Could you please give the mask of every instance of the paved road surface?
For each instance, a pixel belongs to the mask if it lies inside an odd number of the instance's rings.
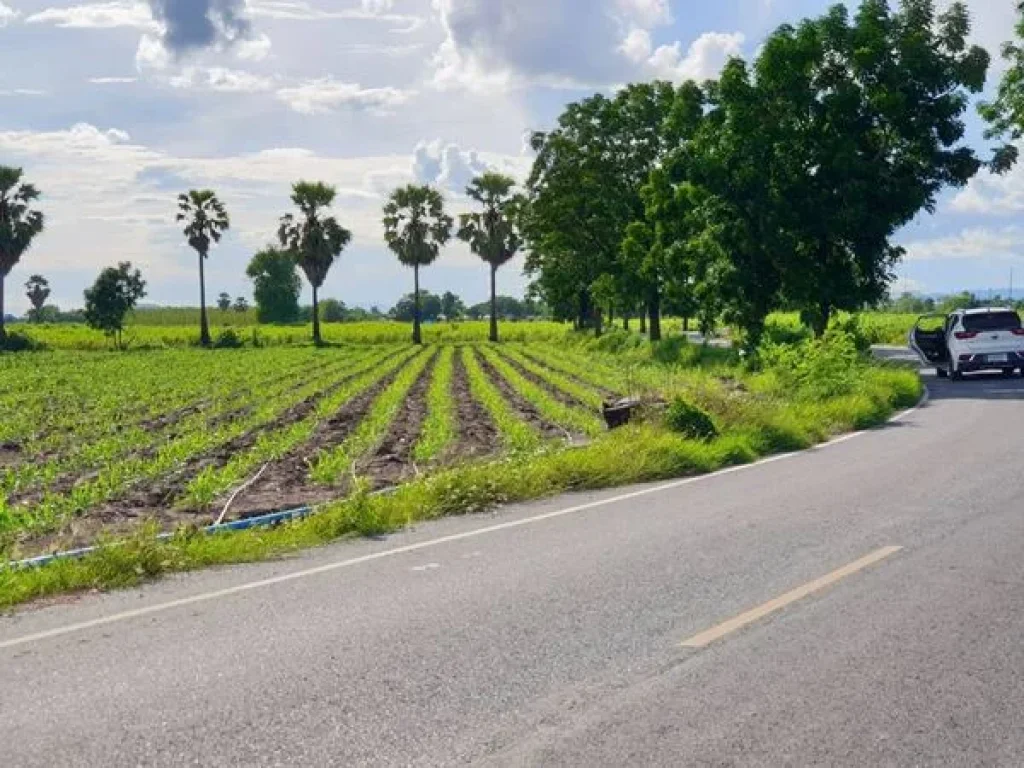
[[[592,494],[506,509],[498,515],[444,521],[383,540],[341,544],[280,563],[226,569],[167,580],[140,590],[83,599],[0,618],[0,764],[5,766],[122,765],[666,765],[1021,765],[1024,760],[1024,513],[1021,496],[1024,381],[988,379],[955,383],[932,381],[933,401],[895,425],[804,454],[673,487]],[[793,602],[697,648],[684,642],[786,595]],[[857,568],[856,563],[874,552],[877,562]]]

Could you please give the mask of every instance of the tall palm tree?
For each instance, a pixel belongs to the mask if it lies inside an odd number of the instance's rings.
[[[282,245],[291,253],[312,287],[313,297],[313,340],[316,345],[322,345],[320,325],[318,293],[323,284],[332,265],[352,239],[352,233],[340,225],[334,217],[324,215],[326,209],[332,205],[336,196],[336,188],[317,182],[300,182],[293,185],[292,202],[300,209],[300,217],[287,213],[281,220],[278,234]]]
[[[209,346],[211,342],[205,299],[205,263],[212,245],[219,242],[223,233],[230,228],[230,220],[223,204],[212,190],[192,190],[178,197],[179,211],[175,220],[186,223],[183,232],[189,244],[198,254],[199,266],[201,310],[201,337],[200,341],[203,346]]]
[[[34,240],[44,229],[44,214],[29,207],[40,197],[40,193],[33,185],[21,182],[23,171],[19,168],[0,166],[0,343],[6,339],[6,332],[4,322],[4,281],[14,267],[28,250]]]
[[[523,205],[524,197],[513,193],[515,182],[509,177],[498,173],[488,172],[473,179],[465,193],[483,206],[483,211],[464,214],[460,217],[460,226],[458,237],[469,244],[471,250],[490,265],[490,341],[498,342],[498,329],[496,291],[496,276],[498,269],[512,259],[522,246],[523,242],[516,223],[517,214]]]
[[[413,344],[422,344],[420,316],[419,269],[432,263],[438,258],[441,247],[450,240],[454,222],[444,211],[443,197],[438,191],[428,186],[409,185],[393,191],[384,208],[385,239],[389,248],[394,252],[402,264],[414,269],[414,311]]]

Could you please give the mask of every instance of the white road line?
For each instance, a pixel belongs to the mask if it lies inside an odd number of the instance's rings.
[[[683,642],[682,647],[702,648],[767,616],[828,587],[902,550],[902,546],[888,546],[875,551],[843,567],[794,589],[778,597],[698,634]]]
[[[754,463],[730,467],[711,473],[686,478],[600,500],[574,506],[517,520],[508,521],[473,530],[432,539],[273,577],[139,608],[6,640],[0,640],[0,650],[12,648],[167,611],[339,570],[379,560],[537,523],[664,492],[732,473],[747,470],[800,455],[801,451],[767,457]],[[819,444],[818,449],[841,443],[871,431],[864,430]],[[917,406],[895,416],[891,421],[899,421],[924,406],[928,398],[927,389],[924,396]]]

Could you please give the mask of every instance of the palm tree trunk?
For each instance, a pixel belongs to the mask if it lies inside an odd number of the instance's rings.
[[[199,251],[199,267],[200,283],[201,305],[201,337],[200,342],[203,347],[210,346],[211,340],[206,309],[205,292],[205,277],[204,268],[205,254]]]
[[[316,346],[321,346],[322,344],[320,323],[318,301],[318,289],[316,285],[312,285],[313,297],[313,341]]]
[[[422,344],[422,339],[420,321],[420,305],[419,278],[418,263],[414,267],[414,319],[412,342],[417,345]]]
[[[5,276],[0,272],[0,344],[6,340],[5,317],[4,302],[4,284]]]
[[[490,341],[495,343],[499,341],[498,330],[496,292],[496,279],[497,265],[491,265],[490,286],[490,333],[489,337]]]

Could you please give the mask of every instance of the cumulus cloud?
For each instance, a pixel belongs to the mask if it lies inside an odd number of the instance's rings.
[[[407,102],[412,96],[412,92],[390,87],[366,88],[354,83],[337,81],[331,78],[322,78],[315,80],[307,81],[299,85],[280,89],[277,93],[278,98],[295,111],[304,114],[321,114],[347,108],[354,109],[363,109],[379,113],[386,113],[398,106]]]
[[[153,16],[162,28],[159,38],[162,45],[176,56],[190,51],[228,44],[248,38],[251,33],[251,23],[245,13],[245,0],[148,0]]]
[[[913,241],[905,245],[907,260],[944,260],[993,258],[1016,258],[1024,244],[1024,230],[1016,226],[1009,226],[1000,228],[974,227],[965,229],[954,235],[926,240]]]
[[[412,177],[417,183],[434,185],[461,196],[473,178],[485,172],[497,171],[521,180],[526,174],[532,159],[524,155],[516,156],[500,155],[465,149],[455,143],[435,139],[421,141],[414,147],[411,167]]]
[[[272,79],[244,71],[218,67],[201,68],[197,67],[186,67],[180,73],[169,80],[170,85],[176,88],[205,90],[221,92],[250,93],[270,90],[273,86]]]
[[[967,187],[957,193],[949,207],[956,213],[990,216],[1009,216],[1024,212],[1024,166],[1019,164],[1005,175],[998,175],[987,172],[982,172],[971,180]]]
[[[7,26],[11,22],[18,17],[19,12],[7,5],[1,0],[0,1],[0,28]]]
[[[27,23],[45,23],[64,28],[87,29],[102,29],[126,27],[148,30],[156,30],[157,26],[148,6],[138,0],[113,0],[109,2],[100,2],[61,7],[48,8],[26,18]]]
[[[680,42],[661,46],[650,54],[647,63],[657,77],[678,82],[692,79],[699,81],[716,77],[730,57],[741,56],[745,37],[742,33],[728,33],[710,32],[701,35],[689,47],[684,56]]]
[[[654,47],[652,31],[673,21],[669,2],[662,0],[432,0],[446,37],[434,56],[435,84],[441,87],[458,86],[482,90],[513,85],[546,85],[558,87],[605,87],[638,77],[658,77],[679,81],[689,78],[701,79],[715,75],[729,56],[740,53],[744,39],[741,34],[707,33],[685,48],[680,42]]]

